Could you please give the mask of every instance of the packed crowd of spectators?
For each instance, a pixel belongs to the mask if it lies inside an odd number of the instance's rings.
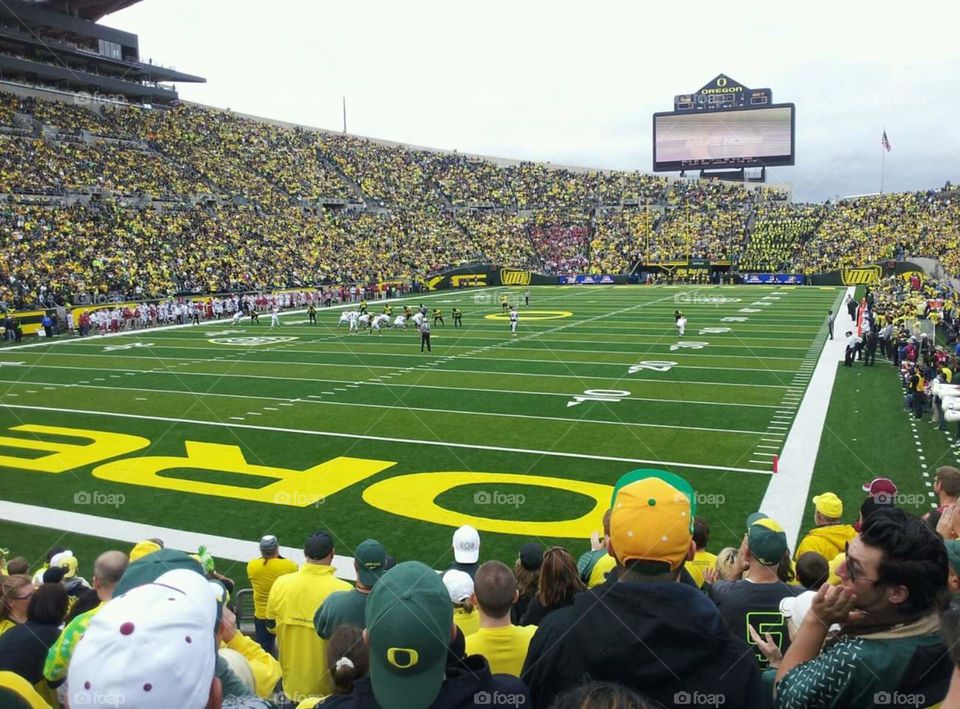
[[[0,92],[0,125],[12,126],[17,112],[58,133],[12,131],[0,136],[0,196],[9,196],[0,213],[3,265],[0,301],[33,306],[52,293],[64,299],[80,292],[156,298],[183,290],[295,287],[348,279],[360,282],[391,279],[421,281],[438,270],[476,261],[557,273],[623,273],[638,261],[730,260],[741,270],[814,271],[914,255],[939,257],[949,275],[960,273],[960,193],[956,190],[876,196],[824,205],[789,205],[779,191],[708,180],[668,180],[642,173],[581,171],[528,162],[508,163],[419,149],[251,119],[231,112],[188,105],[165,111],[23,98]],[[52,196],[44,208],[20,204],[36,195]],[[162,212],[143,205],[162,201]],[[66,206],[83,194],[82,206]]]
[[[810,273],[910,256],[938,257],[950,278],[960,276],[960,196],[953,190],[885,194],[840,201],[827,207],[824,218],[812,239],[806,243],[797,263],[804,273]]]
[[[220,571],[207,549],[176,551],[157,539],[142,540],[130,549],[106,551],[93,560],[90,582],[81,576],[81,561],[71,549],[51,548],[38,568],[4,549],[0,561],[0,696],[4,706],[258,707],[365,707],[395,709],[497,706],[595,709],[705,705],[750,708],[842,707],[856,709],[895,704],[958,706],[960,655],[953,648],[960,635],[960,520],[960,470],[944,465],[936,470],[937,509],[920,517],[900,508],[897,485],[888,477],[864,481],[862,498],[846,501],[828,490],[812,496],[806,530],[792,551],[782,525],[759,511],[746,518],[739,547],[713,548],[708,520],[697,514],[697,493],[684,478],[647,468],[622,475],[588,548],[548,547],[529,540],[506,562],[484,558],[481,534],[465,525],[453,533],[447,570],[391,556],[388,543],[370,537],[350,549],[336,548],[334,533],[320,528],[305,536],[301,565],[284,557],[279,538],[266,533],[246,565],[254,616],[237,619],[237,582]],[[354,583],[344,581],[334,567],[336,553],[352,555]]]
[[[615,274],[628,272],[635,263],[641,260],[647,261],[647,249],[660,213],[653,211],[624,208],[605,210],[597,213],[594,237],[590,246],[590,262],[589,271],[593,274]]]
[[[816,229],[823,216],[824,208],[818,205],[791,205],[776,202],[759,204],[755,211],[755,222],[750,234],[749,241],[739,260],[739,268],[744,271],[788,272],[791,267],[802,244]]]

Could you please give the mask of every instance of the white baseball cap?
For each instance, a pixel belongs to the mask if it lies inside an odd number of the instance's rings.
[[[208,582],[202,575],[188,569],[176,569],[160,575],[155,582],[134,588],[109,602],[95,615],[73,655],[68,672],[69,704],[75,707],[91,705],[129,706],[141,709],[166,709],[173,706],[188,709],[203,709],[208,701],[216,663],[215,627],[217,615],[217,603]]]
[[[442,579],[444,584],[453,603],[460,603],[470,598],[474,591],[474,581],[469,574],[461,570],[451,569],[444,573]]]
[[[478,561],[480,549],[480,539],[478,531],[474,527],[467,525],[463,525],[456,530],[453,536],[453,548],[455,561],[459,563],[475,563]]]

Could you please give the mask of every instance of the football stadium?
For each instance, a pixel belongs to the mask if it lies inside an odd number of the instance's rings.
[[[880,191],[834,165],[811,177],[803,169],[825,109],[807,104],[801,84],[752,89],[727,73],[662,67],[676,91],[646,98],[630,169],[513,157],[397,141],[388,115],[380,136],[350,133],[345,97],[341,125],[317,127],[265,102],[255,113],[217,107],[225,90],[199,59],[188,73],[146,58],[130,12],[156,11],[159,0],[0,0],[0,707],[531,707],[538,708],[960,706],[960,384],[952,382],[960,364],[960,190],[945,179],[897,184],[896,148],[883,125],[871,140]],[[239,62],[247,47],[210,39]],[[827,178],[844,194],[813,198]],[[928,136],[949,154],[956,135]],[[154,46],[170,40],[159,27],[149,30]]]

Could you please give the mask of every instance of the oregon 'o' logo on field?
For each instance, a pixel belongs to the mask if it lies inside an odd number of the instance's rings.
[[[530,284],[532,277],[529,271],[516,270],[503,268],[500,272],[501,284],[507,286],[526,286]]]
[[[249,337],[219,338],[207,340],[211,343],[222,345],[250,347],[277,344],[298,339],[297,337],[265,336],[253,336]]]
[[[574,314],[570,311],[536,310],[524,310],[519,313],[521,321],[534,320],[543,320],[567,318]],[[484,319],[497,320],[508,320],[510,316],[509,312],[504,313],[495,313],[486,315]]]
[[[843,285],[850,286],[875,284],[880,280],[882,273],[882,267],[878,265],[872,265],[861,267],[843,269],[841,272],[841,278]]]

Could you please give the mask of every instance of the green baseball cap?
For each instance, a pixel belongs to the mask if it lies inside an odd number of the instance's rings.
[[[365,614],[370,660],[370,676],[374,697],[383,709],[406,709],[412,706],[430,706],[440,693],[453,623],[453,606],[441,577],[431,568],[419,561],[409,561],[398,564],[380,577],[367,599]]]
[[[160,549],[129,564],[121,578],[114,589],[113,596],[117,597],[133,588],[154,582],[158,577],[167,572],[176,569],[188,569],[205,577],[205,572],[202,565],[196,558],[181,551],[170,549]]]
[[[763,513],[758,512],[750,515],[747,519],[747,536],[748,548],[752,556],[765,566],[774,566],[779,564],[787,550],[788,546],[785,532],[780,524]]]
[[[373,587],[376,582],[385,572],[387,555],[385,547],[379,541],[368,539],[360,543],[354,551],[354,557],[358,580],[367,587]]]

